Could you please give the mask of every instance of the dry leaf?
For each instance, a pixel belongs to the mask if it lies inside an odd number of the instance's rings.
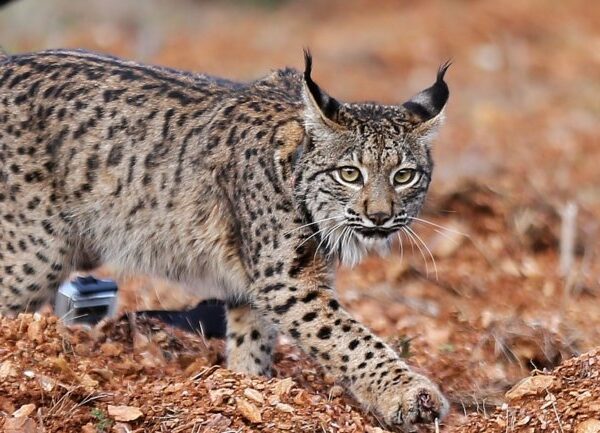
[[[138,407],[128,406],[116,406],[108,405],[108,414],[117,421],[127,422],[129,421],[133,421],[143,416],[143,414]]]
[[[27,417],[34,412],[36,408],[36,404],[27,404],[22,406],[13,413],[12,416],[16,418],[21,417]]]
[[[258,423],[262,421],[261,411],[253,404],[243,399],[237,399],[236,401],[238,409],[243,417],[249,421],[253,423]]]

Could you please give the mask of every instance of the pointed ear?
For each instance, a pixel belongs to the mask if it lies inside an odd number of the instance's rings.
[[[448,86],[444,80],[445,73],[452,63],[448,61],[438,69],[436,81],[432,86],[422,91],[403,104],[403,107],[409,111],[414,116],[415,124],[415,132],[428,135],[434,132],[441,124],[443,120],[443,110],[449,97],[449,90]]]
[[[338,113],[340,106],[339,102],[327,94],[313,81],[311,76],[312,68],[312,57],[309,51],[305,48],[304,53],[305,67],[303,75],[303,88],[302,93],[306,109],[305,120],[308,126],[316,126],[321,124],[337,130],[341,127],[338,122]]]

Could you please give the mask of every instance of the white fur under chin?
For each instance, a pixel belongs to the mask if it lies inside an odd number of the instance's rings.
[[[344,266],[353,267],[359,264],[369,253],[374,252],[380,255],[386,255],[390,253],[391,249],[391,242],[390,238],[380,238],[366,237],[353,231],[351,233],[347,233],[342,240],[337,236],[330,242],[330,246],[334,247],[336,251],[339,260]]]

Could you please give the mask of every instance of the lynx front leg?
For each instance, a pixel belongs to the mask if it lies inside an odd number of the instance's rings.
[[[300,347],[319,361],[322,366],[340,379],[358,399],[362,404],[380,414],[389,425],[411,429],[415,423],[431,422],[444,416],[448,408],[448,404],[436,386],[425,377],[411,371],[394,351],[362,325],[350,317],[333,296],[333,290],[325,284],[325,280],[313,275],[304,274],[297,279],[263,281],[256,287],[258,304],[266,318],[279,325],[281,331],[286,333],[296,340]]]
[[[247,305],[235,307],[228,307],[227,312],[227,364],[229,369],[254,375],[261,375],[270,376],[271,370],[272,353],[276,340],[276,332],[274,327],[270,324],[254,309]]]

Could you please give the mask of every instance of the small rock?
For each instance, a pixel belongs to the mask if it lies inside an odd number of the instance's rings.
[[[135,420],[143,416],[143,414],[139,408],[131,406],[116,406],[108,405],[108,414],[117,421],[126,422]]]
[[[53,379],[47,376],[41,375],[38,379],[41,388],[46,392],[50,392],[54,389],[56,385],[56,381]]]
[[[531,416],[528,415],[523,418],[524,419],[519,420],[516,424],[518,426],[523,426],[527,424],[528,424],[531,419]]]
[[[262,418],[260,410],[253,404],[248,401],[244,399],[237,399],[236,401],[238,409],[243,417],[252,423],[257,423],[262,422]]]
[[[594,419],[589,419],[587,420],[582,422],[578,424],[575,428],[575,433],[600,433],[600,420]]]
[[[98,381],[94,379],[88,374],[84,374],[79,380],[80,383],[88,390],[92,390],[98,387],[99,383]]]
[[[107,343],[103,343],[100,347],[100,351],[106,356],[118,356],[122,353],[123,349],[123,348],[120,344],[109,342],[105,342]]]
[[[289,392],[294,385],[293,379],[289,377],[279,381],[275,384],[273,391],[279,396],[286,395],[284,394],[290,393]]]
[[[246,388],[244,391],[244,396],[258,403],[263,404],[264,402],[264,398],[262,394],[256,390],[251,388]]]
[[[295,411],[293,407],[287,404],[283,403],[277,403],[275,406],[276,409],[282,412],[291,413],[292,413]]]
[[[207,423],[202,432],[205,433],[221,433],[228,430],[227,429],[231,424],[231,420],[228,418],[220,414],[214,414],[209,418]]]
[[[94,425],[90,423],[88,423],[82,427],[82,433],[97,433],[97,431]]]
[[[33,321],[28,325],[27,334],[29,339],[34,342],[43,342],[43,325],[41,321]]]
[[[16,372],[15,371],[12,363],[10,360],[6,360],[0,364],[0,380],[5,380],[10,376],[14,376]]]
[[[6,418],[4,424],[4,433],[37,433],[37,427],[35,421],[30,418],[26,417],[17,417],[15,418]]]
[[[210,390],[209,393],[209,398],[212,404],[216,406],[222,404],[225,399],[229,397],[233,394],[233,390],[225,388],[221,388],[223,389]]]
[[[12,414],[16,409],[16,408],[12,401],[6,397],[4,396],[0,396],[0,411],[2,411],[8,414]]]
[[[91,369],[89,372],[90,375],[98,376],[100,380],[108,382],[109,381],[113,378],[114,374],[111,370],[106,369],[102,369],[96,368],[98,369]]]
[[[34,412],[36,408],[36,404],[27,404],[22,406],[13,413],[12,416],[16,418],[21,417],[27,417]]]
[[[506,392],[505,397],[509,400],[514,400],[527,395],[535,395],[548,389],[554,385],[555,381],[555,377],[550,375],[537,375],[525,378],[519,382]]]
[[[123,423],[116,423],[112,428],[112,432],[117,433],[131,433],[132,431],[131,426],[127,424]]]

